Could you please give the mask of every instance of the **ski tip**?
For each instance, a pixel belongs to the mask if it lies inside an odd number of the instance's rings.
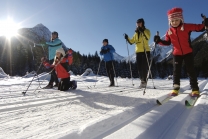
[[[187,101],[189,100],[185,100],[185,106],[191,106],[191,104]]]
[[[156,100],[156,102],[158,105],[162,105],[162,103],[158,100]]]
[[[26,92],[22,92],[23,96],[25,96]]]

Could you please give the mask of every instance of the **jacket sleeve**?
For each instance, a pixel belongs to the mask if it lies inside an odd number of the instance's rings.
[[[169,46],[171,44],[171,40],[168,34],[168,31],[167,31],[165,36],[165,40],[161,40],[158,44],[162,45],[163,46]]]
[[[136,33],[135,33],[132,38],[128,38],[128,40],[127,40],[130,44],[134,44],[135,43],[135,39]]]
[[[104,47],[101,47],[100,54],[101,55],[103,55],[103,53],[101,53],[101,52],[103,48]]]
[[[57,39],[53,40],[55,41],[50,42],[46,42],[46,44],[52,46],[50,47],[54,47],[62,44],[61,40]]]
[[[111,45],[109,45],[110,51],[110,53],[114,53],[115,51],[114,47]]]
[[[63,42],[60,44],[62,44],[62,48],[63,48],[65,52],[67,52],[67,48]]]
[[[202,32],[206,29],[205,28],[204,24],[186,24],[188,27],[190,31]]]

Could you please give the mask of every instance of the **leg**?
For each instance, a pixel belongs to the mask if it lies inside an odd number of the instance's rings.
[[[110,69],[110,73],[111,83],[112,86],[115,86],[114,77],[115,77],[114,72],[114,70],[113,65],[114,67],[113,63],[114,65],[113,61],[110,61],[110,66],[109,64]]]
[[[61,91],[65,91],[69,89],[70,87],[70,83],[69,85],[70,79],[71,78],[65,78],[61,79],[61,81],[59,87],[60,87],[59,90]]]
[[[106,70],[110,81],[110,85],[112,81],[111,80],[111,75],[110,70],[111,66],[111,62],[107,61],[109,62],[105,62],[105,64]]]
[[[139,77],[141,81],[143,80],[142,73],[142,63],[143,65],[142,60],[142,52],[138,53],[136,53],[136,60],[138,69]]]
[[[176,84],[180,86],[180,82],[181,70],[183,60],[183,56],[182,56],[177,55],[173,56],[173,68],[174,66],[173,73],[173,85]]]
[[[58,82],[59,84],[58,78],[56,74],[55,69],[51,72],[51,78],[49,82],[49,84],[52,84],[53,85],[54,80],[55,82],[58,86]],[[49,63],[52,64],[54,60],[50,60]],[[50,69],[50,72],[52,69],[54,68]]]
[[[149,65],[148,64],[150,56],[150,52],[149,51],[145,53],[144,54],[142,60],[142,73],[143,81],[147,82],[148,78],[147,80],[148,69],[149,71]],[[146,53],[147,55],[147,56],[146,58]]]
[[[188,75],[190,80],[190,84],[193,91],[198,91],[199,89],[198,85],[197,78],[194,68],[194,58],[192,53],[188,53],[190,54],[186,54],[184,57],[185,64]]]

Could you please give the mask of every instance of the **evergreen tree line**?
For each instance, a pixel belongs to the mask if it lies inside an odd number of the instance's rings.
[[[29,41],[21,41],[18,39],[13,38],[11,42],[6,39],[1,37],[0,40],[0,53],[1,51],[0,60],[0,65],[6,73],[12,76],[19,75],[17,76],[22,76],[26,74],[26,72],[36,71],[41,63],[40,59],[44,56],[49,54],[47,48],[37,47],[32,47],[35,45]],[[87,68],[91,68],[96,75],[99,68],[99,75],[107,76],[105,68],[105,62],[100,59],[98,52],[94,54],[83,55],[79,53],[79,51],[75,52],[74,50],[73,56],[74,62],[69,68],[75,75],[81,75]],[[203,77],[208,78],[208,59],[207,55],[208,51],[208,43],[204,40],[199,40],[200,36],[191,43],[193,48],[195,65],[194,65],[198,77]],[[153,78],[165,78],[168,76],[173,74],[173,69],[172,60],[163,60],[163,62],[157,63],[153,60],[152,64],[151,71]],[[129,63],[123,62],[118,62],[114,61],[114,68],[117,76],[124,78],[128,77],[130,79],[131,75]],[[133,78],[138,78],[139,76],[137,65],[136,63],[131,63],[132,72]],[[186,69],[184,65],[183,65],[181,73],[181,78],[187,78]],[[41,73],[45,71],[45,69],[42,65],[38,73]],[[44,42],[46,40],[39,39],[39,43]],[[98,67],[100,63],[100,68]]]

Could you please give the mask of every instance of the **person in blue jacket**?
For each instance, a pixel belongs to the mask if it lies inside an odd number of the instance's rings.
[[[100,55],[104,56],[103,57],[104,62],[105,60],[105,65],[107,72],[108,75],[110,80],[110,84],[109,87],[115,86],[114,79],[114,70],[113,63],[114,59],[113,54],[115,51],[114,47],[113,46],[108,44],[108,39],[104,39],[103,42],[103,46],[101,48]]]
[[[56,54],[56,50],[60,48],[63,48],[65,51],[66,53],[67,49],[66,47],[63,43],[58,37],[58,32],[54,31],[55,32],[52,32],[51,40],[50,42],[46,42],[46,45],[48,45],[48,55],[49,53],[48,59],[50,64],[53,64],[55,55]],[[55,70],[53,70],[51,74],[51,77],[49,83],[45,88],[49,88],[58,87],[59,81],[57,76]],[[50,70],[54,69],[53,68],[48,69]],[[55,85],[52,84],[55,82]]]

